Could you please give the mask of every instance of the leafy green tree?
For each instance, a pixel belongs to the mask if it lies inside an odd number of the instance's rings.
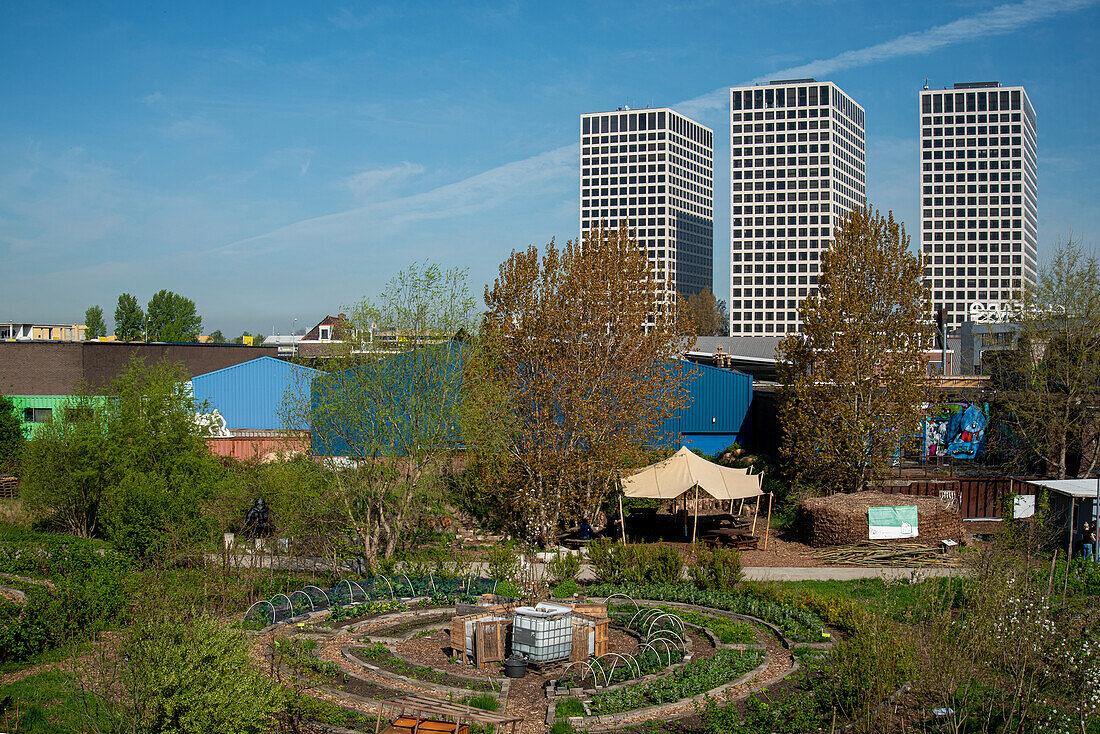
[[[457,442],[456,413],[467,344],[452,338],[460,332],[468,333],[472,325],[474,300],[469,296],[464,269],[444,270],[433,264],[414,265],[392,278],[376,301],[363,300],[351,310],[347,326],[350,338],[331,343],[333,371],[316,379],[311,421],[314,439],[331,455],[345,455],[358,460],[358,468],[332,474],[345,507],[346,522],[359,539],[356,551],[369,560],[392,555],[399,541],[409,537],[409,523],[440,495],[440,481]]]
[[[110,397],[81,396],[62,408],[62,419],[43,426],[27,450],[24,499],[37,517],[60,525],[76,535],[104,534],[126,555],[144,561],[157,561],[185,551],[208,536],[208,507],[228,480],[226,472],[208,452],[193,416],[200,411],[186,387],[188,377],[181,365],[162,362],[149,367],[135,357],[110,388]]]
[[[145,315],[137,301],[136,297],[128,293],[123,293],[119,297],[114,316],[116,338],[122,341],[135,341],[141,339],[145,332]]]
[[[89,396],[78,396],[61,408],[58,419],[42,425],[26,448],[21,494],[25,508],[39,520],[59,526],[69,533],[82,537],[92,537],[97,531],[100,504],[107,489],[111,473],[107,461],[106,417],[103,402]]]
[[[147,307],[148,337],[149,341],[176,342],[195,342],[202,329],[202,319],[197,313],[194,302],[183,296],[163,289],[152,297]]]
[[[106,455],[110,482],[103,502],[101,523],[112,542],[131,557],[149,560],[168,557],[190,547],[207,536],[207,519],[202,510],[226,475],[207,450],[194,416],[199,410],[186,386],[188,376],[181,365],[163,361],[150,367],[134,357],[125,372],[111,384],[112,395],[106,417]]]
[[[226,342],[226,338],[220,329],[213,331],[210,335],[210,342],[220,344]]]
[[[86,310],[85,315],[85,337],[88,341],[106,335],[106,327],[103,318],[103,311],[100,306],[94,305]]]
[[[923,264],[910,250],[910,241],[901,224],[868,209],[855,209],[839,223],[835,240],[823,255],[817,291],[801,302],[802,334],[792,333],[780,344],[780,379],[784,385],[779,414],[783,429],[782,454],[794,476],[833,491],[864,491],[884,476],[901,435],[911,435],[919,424],[921,404],[928,399],[924,351],[931,342],[927,294],[921,283]]]
[[[9,471],[19,464],[24,449],[25,439],[25,431],[23,422],[17,412],[13,402],[8,396],[0,395],[0,471]]]

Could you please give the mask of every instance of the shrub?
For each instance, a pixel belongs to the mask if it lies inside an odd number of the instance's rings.
[[[645,579],[645,572],[650,563],[650,552],[647,546],[640,544],[625,544],[610,538],[602,538],[588,544],[588,556],[597,579],[610,583],[642,583]]]
[[[688,570],[690,577],[698,589],[731,593],[742,578],[742,567],[739,550],[734,549],[716,548],[712,549],[697,545],[694,559]]]
[[[494,594],[515,599],[521,598],[523,594],[519,587],[511,581],[504,581],[497,584]]]
[[[609,583],[615,583],[618,578],[618,571],[616,567],[617,555],[615,550],[619,544],[611,538],[600,538],[589,543],[587,547],[588,559],[598,580]]]
[[[249,646],[242,636],[221,625],[211,616],[201,615],[190,621],[182,621],[175,617],[156,619],[135,625],[131,630],[125,649],[130,665],[130,684],[134,693],[135,715],[140,730],[154,734],[165,732],[195,734],[214,731],[256,733],[271,731],[274,715],[282,703],[282,692],[254,667],[249,657]]]
[[[557,551],[548,563],[548,570],[551,577],[557,584],[574,581],[579,573],[581,564],[578,556],[574,553]]]
[[[568,598],[580,593],[581,587],[575,580],[569,580],[555,586],[551,590],[551,596],[555,598],[562,599]]]
[[[489,577],[501,583],[514,582],[518,574],[520,561],[519,556],[513,543],[509,541],[497,544],[489,548],[487,552],[487,562]]]
[[[913,668],[913,650],[900,637],[896,629],[884,618],[869,615],[857,629],[833,648],[822,679],[817,688],[818,695],[846,718],[852,720],[867,714],[871,708],[889,696],[908,678]]]
[[[673,547],[661,545],[650,553],[645,574],[647,582],[658,584],[678,584],[683,582],[683,562],[680,553]]]

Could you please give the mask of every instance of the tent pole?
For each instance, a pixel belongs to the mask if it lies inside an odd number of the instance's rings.
[[[623,544],[626,544],[625,517],[623,509],[622,494],[620,494],[618,498],[619,509],[620,513],[620,522],[622,534],[622,540]]]
[[[695,497],[695,513],[692,536],[692,544],[695,545],[697,532],[699,501],[699,487],[697,483],[696,488]]]
[[[759,496],[755,505],[751,531],[750,532],[751,535],[755,535],[755,529],[759,508],[760,497]]]
[[[769,505],[767,515],[767,519],[765,529],[764,550],[766,551],[768,547],[768,543],[770,530],[770,521],[772,505],[772,496],[770,492],[767,495],[769,499]]]

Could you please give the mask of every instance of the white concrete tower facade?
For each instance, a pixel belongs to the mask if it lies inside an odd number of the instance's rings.
[[[801,79],[730,89],[731,196],[730,335],[779,336],[801,328],[798,316],[799,302],[816,289],[821,253],[829,248],[839,219],[854,208],[866,206],[865,128],[864,109],[833,83]]]
[[[668,108],[589,113],[581,116],[580,179],[580,227],[582,235],[601,224],[608,228],[629,227],[636,230],[640,246],[644,248],[668,294],[692,295],[713,286],[713,131]]]
[[[945,309],[948,328],[955,329],[965,320],[988,320],[1008,307],[1026,285],[1035,283],[1037,262],[1037,145],[1035,112],[1023,87],[1003,87],[997,82],[958,83],[950,90],[923,90],[919,94],[921,142],[921,248],[926,261],[924,277],[934,309]]]

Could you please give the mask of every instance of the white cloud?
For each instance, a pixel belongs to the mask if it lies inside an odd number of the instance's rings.
[[[1028,0],[1017,4],[1006,4],[922,31],[902,35],[888,41],[841,53],[830,58],[820,59],[757,77],[736,86],[761,83],[778,78],[813,78],[826,77],[837,72],[905,56],[925,54],[937,49],[978,38],[1009,33],[1054,16],[1096,4],[1096,0]],[[726,109],[729,102],[729,87],[722,87],[709,93],[677,105],[677,110],[690,117]]]
[[[198,117],[174,121],[170,124],[165,132],[168,137],[175,139],[184,139],[221,136],[225,132],[217,124]]]
[[[304,247],[311,242],[323,242],[329,246],[343,244],[361,243],[366,236],[381,237],[398,226],[420,221],[444,219],[493,208],[516,196],[529,194],[553,183],[560,183],[576,174],[579,146],[572,144],[535,156],[493,168],[480,174],[421,193],[369,204],[346,211],[301,221],[267,233],[228,244],[214,251],[227,255],[249,255]]]
[[[439,219],[487,209],[515,197],[526,196],[553,181],[559,184],[577,176],[578,146],[573,144],[500,166],[469,178],[422,193],[374,203],[335,214],[309,219],[217,248],[224,254],[242,255],[246,253],[309,247],[311,243],[362,243],[366,237],[376,238],[400,225],[419,220]],[[978,37],[1011,32],[1036,22],[1090,5],[1097,0],[1029,0],[1020,3],[1003,5],[922,31],[906,34],[884,42],[763,75],[747,83],[754,83],[776,78],[826,76],[836,72],[907,55],[921,54]],[[360,172],[344,182],[362,200],[373,197],[380,189],[424,170],[416,164],[406,162],[391,168]],[[702,117],[728,109],[728,87],[673,105],[687,116]]]
[[[159,107],[165,102],[166,98],[164,94],[158,90],[153,93],[143,96],[141,102],[148,107]]]
[[[362,171],[349,177],[342,184],[351,191],[356,200],[363,201],[375,200],[381,196],[385,196],[387,187],[392,187],[401,182],[424,172],[424,166],[406,161],[391,167],[374,169]]]

